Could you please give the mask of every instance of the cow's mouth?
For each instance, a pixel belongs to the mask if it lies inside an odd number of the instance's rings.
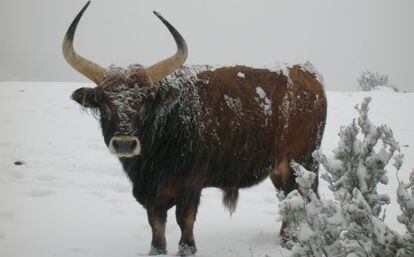
[[[141,147],[140,142],[137,137],[131,136],[115,136],[113,137],[112,137],[109,143],[109,148],[110,152],[118,157],[131,157],[139,155],[141,151]]]

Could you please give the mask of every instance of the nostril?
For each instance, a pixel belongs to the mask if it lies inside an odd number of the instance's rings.
[[[130,155],[139,153],[140,149],[139,141],[137,138],[130,136],[116,136],[111,139],[109,148],[111,152],[119,156],[122,155]]]
[[[135,149],[137,145],[137,143],[134,139],[133,141],[130,141],[129,147],[131,151]]]
[[[116,140],[113,140],[112,143],[113,148],[118,151],[120,147],[120,142]]]

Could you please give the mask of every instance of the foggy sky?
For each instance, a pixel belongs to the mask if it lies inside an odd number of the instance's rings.
[[[283,1],[267,0],[178,0],[174,1],[148,0],[93,0],[80,23],[75,40],[75,49],[82,55],[104,66],[115,64],[123,66],[134,63],[149,65],[174,53],[176,45],[167,30],[151,12],[156,9],[181,32],[189,46],[188,64],[232,65],[237,64],[259,67],[277,62],[285,62],[293,64],[310,60],[323,76],[327,90],[356,90],[356,77],[366,69],[389,75],[399,89],[414,90],[414,77],[411,73],[414,56],[414,0],[387,1],[383,0],[353,0],[339,1],[325,0],[309,1],[289,0]],[[67,27],[86,1],[79,0],[0,0],[0,80],[71,81],[88,81],[65,63],[61,51],[61,43]]]

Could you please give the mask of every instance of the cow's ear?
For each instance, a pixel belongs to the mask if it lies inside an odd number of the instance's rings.
[[[161,104],[165,106],[171,106],[175,104],[178,100],[180,96],[180,94],[179,89],[171,87],[167,89],[163,95],[161,100]]]
[[[79,88],[73,92],[71,98],[78,103],[83,106],[86,107],[94,108],[99,106],[99,104],[97,98],[96,92],[94,88]]]

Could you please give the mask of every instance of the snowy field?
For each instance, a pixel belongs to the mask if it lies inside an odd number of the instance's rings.
[[[2,82],[0,89],[0,257],[16,257],[27,256],[34,257],[65,256],[115,257],[147,256],[150,244],[151,235],[145,211],[132,197],[130,184],[116,158],[109,153],[104,144],[98,123],[91,115],[83,112],[69,97],[74,89],[86,85],[78,83],[42,83]],[[226,256],[243,257],[286,256],[288,252],[280,247],[278,235],[279,227],[277,201],[270,179],[257,186],[241,191],[238,208],[231,217],[221,204],[221,192],[215,189],[204,189],[195,228],[195,235],[198,248],[197,256],[208,257]],[[395,138],[399,141],[406,160],[400,178],[406,179],[410,170],[414,167],[414,121],[411,113],[414,109],[414,93],[397,93],[385,90],[372,92],[328,92],[328,121],[323,142],[323,152],[329,154],[339,141],[337,135],[340,125],[349,124],[358,113],[352,108],[368,95],[373,97],[370,107],[370,119],[376,124],[385,123],[393,129]],[[395,199],[397,181],[394,170],[389,166],[389,185],[380,189],[391,196],[392,204],[387,207],[387,222],[392,228],[402,231],[402,227],[395,220],[400,211]],[[179,229],[171,209],[166,234],[169,254],[176,255],[179,236]],[[319,190],[322,196],[331,197],[323,182]],[[18,160],[24,165],[14,165]]]

